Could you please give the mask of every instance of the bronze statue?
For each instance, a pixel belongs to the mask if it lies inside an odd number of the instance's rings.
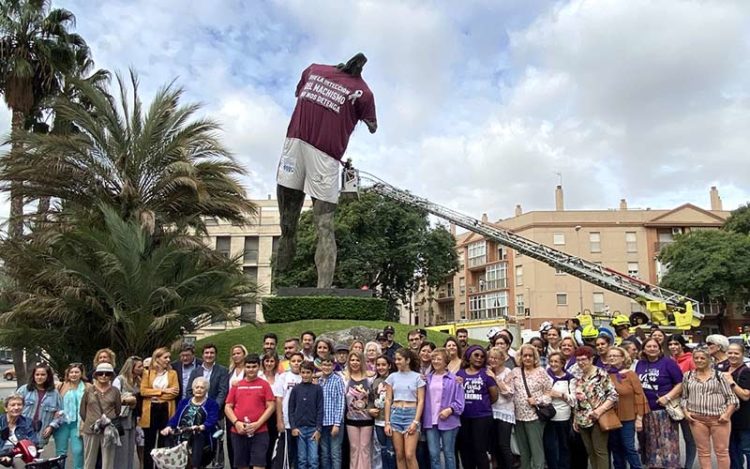
[[[284,146],[277,170],[277,196],[280,215],[281,232],[275,266],[278,273],[289,268],[295,256],[297,226],[305,195],[310,195],[313,201],[313,214],[318,238],[315,256],[318,288],[331,288],[336,262],[336,246],[333,220],[338,200],[339,169],[351,134],[359,121],[364,121],[371,134],[377,130],[374,96],[360,75],[367,59],[361,52],[348,61],[337,66],[313,64],[304,70],[296,90],[297,102],[288,129]]]

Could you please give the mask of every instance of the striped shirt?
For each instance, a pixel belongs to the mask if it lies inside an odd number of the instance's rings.
[[[712,371],[710,377],[705,381],[699,381],[697,371],[690,371],[684,375],[683,381],[682,402],[682,406],[692,413],[711,416],[719,416],[724,413],[729,405],[739,406],[739,400],[731,389],[727,381],[721,373]]]
[[[345,407],[345,388],[343,380],[338,374],[333,373],[327,377],[323,376],[319,377],[319,384],[323,390],[324,402],[323,422],[322,425],[327,426],[341,425],[343,420]]]

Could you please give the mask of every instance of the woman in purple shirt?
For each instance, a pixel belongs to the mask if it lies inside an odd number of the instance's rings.
[[[422,424],[426,433],[432,469],[441,469],[441,446],[445,463],[445,469],[456,469],[455,450],[456,435],[460,426],[460,416],[464,409],[464,393],[462,385],[456,381],[456,377],[446,369],[450,359],[445,348],[437,348],[431,354],[432,372],[427,375],[427,381],[424,410],[422,416]]]
[[[492,405],[498,398],[498,390],[495,380],[487,375],[485,367],[487,355],[485,350],[477,345],[472,345],[464,352],[464,362],[457,375],[463,386],[465,403],[463,412],[460,418],[461,426],[458,436],[459,453],[461,458],[462,468],[467,469],[489,469],[489,461],[488,454],[490,450],[493,421]]]
[[[660,343],[655,338],[650,338],[644,343],[641,359],[636,366],[635,370],[641,382],[650,410],[643,418],[644,467],[677,468],[681,467],[680,461],[679,438],[679,427],[678,422],[672,420],[666,412],[665,407],[670,400],[679,398],[681,394],[683,376],[679,367],[675,361],[663,355]]]

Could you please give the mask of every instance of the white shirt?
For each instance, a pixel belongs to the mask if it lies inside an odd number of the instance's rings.
[[[289,401],[292,388],[302,381],[300,374],[295,374],[290,371],[286,371],[276,377],[273,388],[274,397],[282,398],[282,411],[284,423],[286,429],[291,429],[289,418]]]

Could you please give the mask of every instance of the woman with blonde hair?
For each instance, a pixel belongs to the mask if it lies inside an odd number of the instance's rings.
[[[370,341],[365,344],[365,350],[366,368],[371,377],[375,376],[375,370],[377,358],[381,355],[382,349],[379,343],[375,341]]]
[[[124,432],[121,438],[121,446],[116,447],[114,469],[127,469],[136,467],[135,461],[137,417],[140,409],[140,387],[143,370],[143,359],[138,356],[131,356],[125,362],[119,374],[112,385],[120,391],[121,399],[121,409],[120,416]]]
[[[248,353],[247,348],[241,344],[237,344],[230,347],[229,365],[228,369],[229,375],[229,387],[230,387],[239,382],[244,378],[244,360]]]
[[[97,366],[101,363],[108,363],[112,365],[113,369],[116,369],[116,354],[112,349],[108,348],[102,348],[97,351],[94,355],[92,362],[93,365],[89,374],[87,377],[90,382],[93,382],[93,373]]]
[[[513,455],[511,449],[511,435],[515,419],[513,396],[512,369],[507,367],[508,353],[496,346],[488,350],[488,360],[487,375],[495,380],[498,390],[498,399],[492,404],[493,420],[493,428],[490,452],[498,467],[512,467],[513,461]],[[506,337],[500,336],[496,343],[501,342]]]
[[[71,363],[64,372],[63,380],[58,387],[62,400],[64,417],[64,422],[54,433],[56,452],[57,456],[66,455],[70,446],[72,455],[73,469],[82,469],[84,464],[83,441],[79,431],[79,415],[82,397],[85,391],[89,385],[82,380],[85,375],[84,366],[80,363]]]
[[[517,367],[513,369],[513,378],[516,427],[516,437],[521,458],[521,468],[526,469],[543,469],[545,465],[543,438],[545,423],[539,419],[535,409],[537,405],[552,403],[548,393],[552,390],[552,381],[545,369],[541,367],[538,349],[529,343],[521,345],[516,356]]]
[[[140,424],[144,431],[144,469],[153,469],[154,465],[150,453],[156,446],[157,435],[160,429],[165,427],[170,417],[176,412],[176,401],[179,396],[179,387],[177,373],[171,369],[170,360],[170,350],[165,347],[159,347],[152,353],[149,371],[143,375],[140,388],[143,399],[141,419]]]

